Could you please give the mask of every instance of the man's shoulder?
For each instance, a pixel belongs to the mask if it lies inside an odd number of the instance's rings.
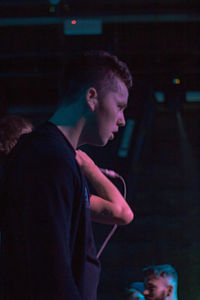
[[[57,128],[57,127],[52,124],[45,123],[37,128],[32,132],[22,137],[19,143],[17,151],[16,159],[22,166],[31,170],[36,168],[45,169],[51,170],[60,171],[68,169],[74,170],[76,173],[77,166],[75,158],[75,151],[71,148],[69,144],[62,135]]]
[[[28,142],[28,144],[31,149],[32,146],[37,153],[37,151],[42,154],[43,154],[44,151],[45,156],[52,155],[56,156],[57,153],[59,153],[59,156],[70,156],[75,158],[75,152],[66,139],[57,127],[53,124],[49,122],[47,122],[36,128],[31,134],[30,132],[29,138],[30,142]]]
[[[58,128],[53,124],[49,122],[47,122],[39,126],[29,134],[30,140],[38,142],[46,143],[50,143],[55,144],[60,142],[62,144],[64,139],[63,138]]]

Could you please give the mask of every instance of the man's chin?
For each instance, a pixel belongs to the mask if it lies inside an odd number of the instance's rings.
[[[97,139],[94,144],[96,146],[102,147],[106,146],[109,141],[108,137],[106,140],[106,138],[102,139],[100,137],[98,141]]]
[[[102,147],[103,147],[108,143],[108,139],[107,141],[98,140],[100,141],[94,141],[87,143],[93,146]]]
[[[107,145],[108,141],[100,143],[97,145],[95,146],[103,147]]]

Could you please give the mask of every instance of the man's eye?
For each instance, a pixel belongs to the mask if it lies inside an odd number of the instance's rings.
[[[122,105],[118,105],[118,107],[120,110],[124,110],[124,106]]]

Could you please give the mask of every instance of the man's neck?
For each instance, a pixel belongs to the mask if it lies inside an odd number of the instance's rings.
[[[76,149],[79,145],[79,140],[85,124],[85,120],[83,111],[83,107],[81,107],[81,102],[76,102],[66,107],[60,107],[54,114],[50,119],[49,121],[56,125],[57,127],[64,135],[68,140],[74,149]]]
[[[63,134],[67,139],[71,145],[74,149],[75,150],[77,149],[78,145],[79,138],[80,134],[78,129],[73,127],[61,126],[55,124],[57,127]]]

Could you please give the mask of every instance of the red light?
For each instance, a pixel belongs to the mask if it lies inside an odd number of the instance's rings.
[[[71,23],[72,24],[74,25],[78,22],[76,20],[72,20]]]

